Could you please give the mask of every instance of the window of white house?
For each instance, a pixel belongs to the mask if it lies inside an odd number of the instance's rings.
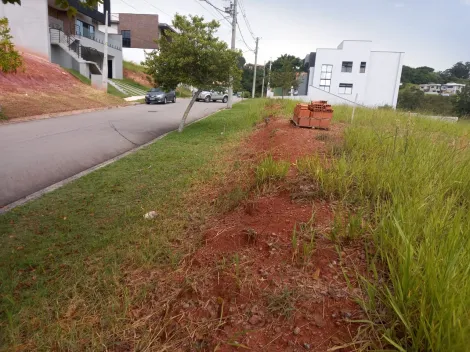
[[[353,64],[353,62],[345,61],[343,62],[342,63],[342,72],[352,72]]]
[[[320,89],[330,92],[331,81],[332,73],[332,69],[333,65],[322,65],[321,69],[320,84]]]
[[[360,69],[360,73],[365,73],[366,69],[366,62],[361,62]]]
[[[341,83],[339,85],[339,94],[345,94],[349,95],[352,94],[353,84],[349,84]]]

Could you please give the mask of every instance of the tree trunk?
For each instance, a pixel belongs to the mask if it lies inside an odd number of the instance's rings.
[[[202,90],[199,89],[193,96],[188,106],[185,111],[180,123],[178,130],[180,133],[183,131],[188,115],[197,98],[202,91]]]

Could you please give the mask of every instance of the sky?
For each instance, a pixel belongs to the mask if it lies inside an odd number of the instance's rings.
[[[335,48],[344,40],[373,40],[373,50],[398,51],[405,52],[404,64],[412,67],[429,66],[439,71],[447,69],[459,61],[470,61],[470,0],[283,0],[238,0],[244,10],[245,17],[239,10],[238,20],[240,29],[236,32],[236,47],[242,50],[247,61],[254,63],[255,37],[260,37],[259,44],[258,65],[284,54],[290,54],[302,58],[319,48]],[[220,20],[219,37],[229,44],[231,39],[231,26],[220,13],[203,0],[111,0],[112,13],[145,13],[158,14],[160,22],[170,24],[176,12],[182,15],[198,15],[208,19]],[[124,54],[126,59],[138,62],[144,57],[142,50],[133,50]],[[207,0],[217,7],[222,9],[229,6],[229,0]]]

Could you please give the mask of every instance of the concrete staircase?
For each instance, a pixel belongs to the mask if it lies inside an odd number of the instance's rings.
[[[141,89],[123,82],[121,80],[113,79],[112,79],[108,81],[111,84],[117,89],[123,93],[129,96],[142,96],[142,97],[146,95],[147,91]]]

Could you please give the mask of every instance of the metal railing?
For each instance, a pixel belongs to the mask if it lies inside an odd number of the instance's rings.
[[[104,45],[104,33],[103,36],[97,34],[97,32],[90,32],[89,30],[78,25],[75,25],[75,31],[74,31],[76,36],[83,37]],[[119,45],[113,42],[108,39],[108,46],[117,50],[122,51],[122,46]]]

